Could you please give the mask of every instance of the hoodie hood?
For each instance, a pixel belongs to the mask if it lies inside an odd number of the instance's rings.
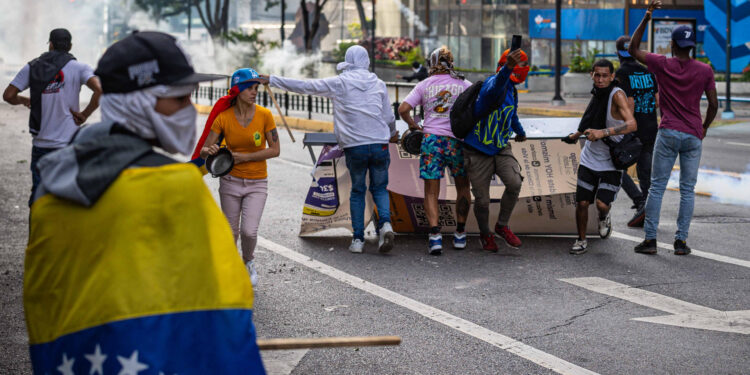
[[[360,46],[356,45],[348,48],[345,57],[345,62],[337,64],[337,70],[343,71],[339,76],[344,83],[345,89],[350,90],[354,89],[362,91],[366,91],[371,89],[379,83],[379,78],[373,73],[368,71],[370,62],[369,56],[366,50]]]
[[[35,196],[35,200],[47,193],[72,201],[87,207],[92,206],[116,179],[122,171],[144,156],[153,152],[152,147],[148,142],[123,129],[113,122],[90,125],[80,129],[69,146],[53,152],[40,159],[38,166],[41,177],[41,184]]]

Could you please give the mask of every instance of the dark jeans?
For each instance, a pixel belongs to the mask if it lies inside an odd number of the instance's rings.
[[[390,160],[388,144],[369,144],[345,148],[346,164],[350,174],[352,184],[350,200],[351,217],[353,230],[353,238],[364,240],[365,195],[367,190],[367,178],[368,171],[370,179],[369,189],[372,195],[377,210],[378,218],[377,229],[381,228],[383,224],[390,221],[390,207],[389,194],[387,190],[388,182],[388,171]]]
[[[636,186],[633,180],[627,173],[623,173],[622,182],[622,188],[637,207],[644,204],[647,198],[650,185],[654,143],[644,143],[642,150],[636,165],[636,171],[639,181],[640,188]]]
[[[34,146],[32,146],[32,150],[30,168],[32,176],[32,180],[31,195],[28,203],[29,207],[31,207],[37,187],[38,187],[41,181],[41,177],[38,169],[37,164],[40,159],[47,154],[57,150],[57,148],[45,148]]]

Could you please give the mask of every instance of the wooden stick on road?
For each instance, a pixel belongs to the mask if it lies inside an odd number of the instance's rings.
[[[280,118],[281,116],[282,121],[285,126],[292,141],[292,142],[296,142],[296,141],[290,129],[282,112],[280,107],[276,101],[274,96],[268,84],[264,84],[265,88],[279,114]]]
[[[365,336],[363,337],[337,337],[315,338],[287,338],[265,339],[258,339],[257,342],[260,350],[279,350],[302,349],[320,348],[343,347],[349,347],[395,345],[401,344],[401,338],[397,336]]]

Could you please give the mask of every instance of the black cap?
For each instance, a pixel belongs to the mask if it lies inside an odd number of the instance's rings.
[[[95,74],[100,78],[104,93],[126,93],[157,85],[168,85],[173,86],[193,84],[204,81],[218,80],[227,77],[222,75],[195,73],[187,55],[171,35],[159,32],[138,32],[132,34],[109,47],[99,61]]]
[[[628,53],[628,49],[631,38],[626,35],[625,35],[618,37],[616,40],[616,48],[619,56],[626,58],[628,58],[632,56]]]
[[[695,33],[691,27],[686,25],[682,25],[674,29],[672,33],[672,40],[681,48],[695,47]]]
[[[71,47],[72,37],[70,33],[67,29],[62,28],[58,28],[52,30],[49,35],[49,42],[52,43],[54,49],[59,50],[69,51]]]

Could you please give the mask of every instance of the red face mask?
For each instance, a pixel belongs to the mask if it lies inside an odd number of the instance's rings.
[[[511,81],[517,84],[524,82],[531,68],[527,65],[522,67],[517,65],[513,70],[510,77]],[[498,62],[496,73],[504,66],[507,61],[507,55],[509,54],[509,50],[505,50]],[[525,62],[528,61],[528,57],[525,52],[521,51],[521,62]]]

